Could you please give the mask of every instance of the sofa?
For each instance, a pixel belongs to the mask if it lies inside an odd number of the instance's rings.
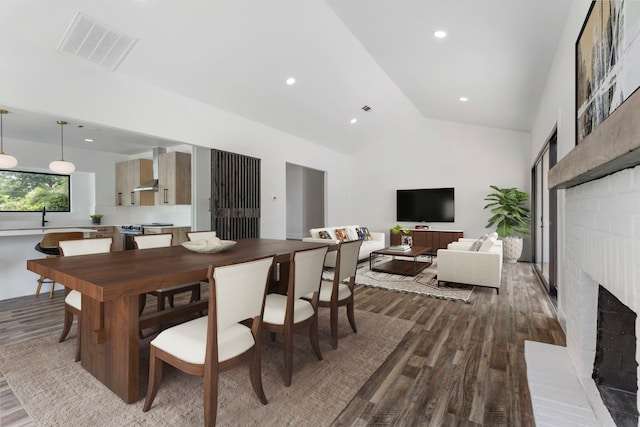
[[[385,248],[385,234],[382,232],[370,232],[366,227],[362,227],[358,225],[349,225],[345,226],[339,226],[319,228],[315,228],[310,230],[311,237],[301,239],[306,242],[337,244],[343,241],[355,240],[359,239],[363,241],[359,251],[359,261],[368,259],[371,252],[377,250]],[[325,261],[325,266],[335,268],[336,260],[336,251],[327,253]]]
[[[497,235],[486,235],[479,239],[469,239],[465,238],[449,244],[446,249],[438,249],[437,254],[437,277],[438,285],[442,282],[450,282],[495,288],[498,295],[501,281],[502,265],[502,242],[497,239]]]

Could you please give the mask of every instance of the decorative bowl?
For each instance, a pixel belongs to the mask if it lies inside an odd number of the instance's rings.
[[[182,246],[189,250],[200,253],[215,253],[223,251],[228,249],[235,245],[237,241],[225,240],[220,240],[218,244],[210,245],[206,240],[202,240],[198,241],[191,241],[183,242]]]

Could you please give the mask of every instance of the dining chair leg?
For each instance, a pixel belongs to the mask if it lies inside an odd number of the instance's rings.
[[[205,371],[204,388],[204,418],[206,427],[214,427],[216,423],[217,413],[218,389],[218,378],[219,374],[218,367],[212,366],[210,376]]]
[[[52,299],[54,298],[55,286],[56,281],[52,281],[51,286],[50,292],[49,295],[50,299]]]
[[[143,412],[146,412],[150,409],[155,398],[163,377],[163,361],[157,357],[155,347],[150,346],[150,357],[149,380],[147,392],[143,409]]]
[[[331,343],[332,349],[336,349],[338,344],[338,307],[333,307],[333,305],[330,309],[330,319],[331,339]]]
[[[357,329],[355,321],[354,310],[354,304],[353,297],[349,303],[348,303],[346,307],[348,320],[354,333],[357,333]]]
[[[78,320],[77,325],[77,334],[76,345],[75,362],[77,362],[81,360],[81,324],[80,320]]]
[[[286,387],[290,386],[292,377],[293,363],[293,332],[289,329],[285,329],[284,338],[284,383]]]
[[[68,334],[70,331],[73,321],[73,317],[74,317],[73,313],[72,313],[67,310],[65,310],[64,317],[64,321],[63,330],[59,340],[59,342],[63,342],[66,338]]]
[[[318,322],[317,311],[309,327],[310,329],[309,334],[311,345],[319,361],[323,359],[320,349],[319,345]]]
[[[261,347],[259,319],[253,319],[252,332],[254,339],[253,357],[250,363],[250,377],[253,388],[261,403],[267,404],[267,400],[263,388],[261,370],[261,358],[260,349]]]

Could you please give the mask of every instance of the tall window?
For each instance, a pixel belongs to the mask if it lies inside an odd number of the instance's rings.
[[[19,171],[0,170],[0,212],[27,212],[42,211],[44,207],[48,212],[70,212],[70,175]]]

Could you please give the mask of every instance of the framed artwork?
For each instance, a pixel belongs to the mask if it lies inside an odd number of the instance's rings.
[[[599,0],[592,2],[585,21],[577,39],[575,48],[576,68],[576,144],[580,143],[626,100],[640,85],[640,41],[635,41],[640,31],[640,2],[624,0]]]

